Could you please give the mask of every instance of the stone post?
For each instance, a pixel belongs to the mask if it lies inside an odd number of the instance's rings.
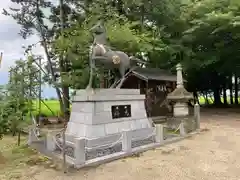
[[[162,143],[164,140],[164,126],[160,124],[156,124],[156,142],[158,143]]]
[[[37,136],[35,132],[34,134],[34,130],[36,130],[34,128],[30,128],[29,130],[28,139],[28,143],[27,141],[28,145],[30,145],[34,142],[38,141],[38,138],[35,136]]]
[[[176,119],[182,119],[180,126],[180,132],[183,137],[186,133],[190,132],[189,131],[187,126],[187,131],[185,128],[184,121],[185,121],[186,125],[189,124],[188,120],[185,118],[189,116],[189,109],[188,104],[187,102],[192,99],[193,99],[193,94],[187,91],[184,87],[182,73],[182,68],[181,64],[177,64],[176,68],[177,72],[177,86],[175,90],[167,95],[167,98],[175,103],[174,105],[173,114],[176,121],[175,125],[179,126],[179,121]]]
[[[46,137],[46,147],[48,151],[53,152],[56,148],[56,141],[55,143],[54,138],[52,134],[50,133],[48,133]]]
[[[180,125],[180,129],[178,130],[180,130],[180,134],[181,136],[185,136],[186,135],[186,131],[184,125],[184,121],[182,121]]]
[[[181,88],[184,87],[183,84],[182,69],[182,67],[180,63],[176,65],[177,75],[177,88]]]
[[[183,102],[176,102],[174,106],[174,116],[176,117],[181,116],[185,116],[189,115],[189,109],[187,103]],[[184,89],[183,79],[182,72],[182,68],[181,64],[177,64],[176,66],[177,74],[177,89],[182,89],[180,88]]]
[[[32,128],[29,129],[28,140],[28,145],[31,145],[34,140],[33,141],[34,135]]]
[[[74,158],[75,156],[75,165],[77,166],[85,163],[86,159],[85,147],[86,143],[85,139],[79,138],[78,137],[75,141]]]
[[[197,130],[200,129],[200,106],[198,103],[194,105],[194,116],[196,123],[196,128]]]
[[[125,152],[131,152],[132,148],[131,146],[132,140],[132,135],[131,131],[123,131],[122,134],[123,132],[122,146],[122,150]]]

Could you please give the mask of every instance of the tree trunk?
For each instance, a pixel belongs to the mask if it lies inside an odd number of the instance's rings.
[[[227,99],[226,88],[226,84],[224,83],[223,91],[223,95],[224,105],[228,105]]]
[[[141,7],[141,32],[143,32],[144,26],[144,19],[145,15],[144,17],[145,13],[144,3]]]
[[[69,88],[68,86],[64,86],[62,87],[63,93],[64,98],[63,96],[63,102],[64,106],[63,110],[65,121],[69,121],[70,113],[70,103],[69,99],[70,100],[69,92]]]
[[[63,161],[63,170],[65,174],[66,172],[66,144],[65,137],[66,125],[69,120],[70,110],[70,104],[69,99],[70,101],[69,90],[69,85],[65,84],[63,78],[61,78],[62,82],[63,97],[64,113],[64,117],[65,121],[64,130],[62,135],[63,139],[62,149]],[[64,58],[64,54],[62,52],[60,55],[60,67],[61,73],[68,73],[69,71],[68,65],[69,67],[69,65],[67,57]],[[59,1],[60,7],[60,14],[61,32],[61,36],[63,36],[64,30],[64,23],[65,25],[64,19],[63,4],[63,0],[61,0]]]
[[[230,98],[230,104],[234,104],[233,95],[233,88],[232,79],[232,75],[229,82]]]
[[[214,105],[218,106],[222,104],[220,96],[220,92],[219,88],[214,88],[213,93],[214,91]]]
[[[206,106],[207,105],[209,105],[209,101],[207,92],[203,93],[205,96],[204,97]]]
[[[18,144],[17,142],[18,146],[20,146],[21,136],[21,130],[19,130],[18,133]]]
[[[69,85],[64,83],[63,77],[62,79],[61,77],[62,83],[62,87],[63,95],[62,99],[64,107],[63,110],[65,121],[69,121],[70,111],[70,100],[69,89]],[[64,73],[68,73],[69,71],[69,65],[67,57],[64,57],[64,55],[62,52],[60,55],[60,68],[61,74]],[[63,37],[64,29],[64,23],[65,25],[64,19],[63,4],[63,0],[60,0],[60,16],[61,30],[61,34]]]
[[[54,72],[52,63],[48,49],[47,42],[46,38],[45,37],[42,29],[42,25],[40,17],[37,16],[37,21],[39,26],[40,36],[43,48],[44,48],[44,51],[46,55],[47,61],[48,62],[51,75],[53,82],[57,82],[57,79],[55,75],[55,72]],[[63,110],[63,103],[61,95],[61,93],[58,87],[55,87],[56,93],[58,97],[60,105],[60,109]],[[37,1],[37,5],[36,7],[37,11],[40,11],[39,4],[41,2]],[[41,65],[40,66],[41,68]]]
[[[238,99],[238,78],[235,74],[234,78],[235,80],[234,86],[235,92],[235,97],[234,95],[235,99],[234,97],[235,101],[235,104],[238,105],[239,104]]]
[[[196,91],[195,90],[193,94],[194,96],[194,104],[198,103],[199,104],[200,104],[199,101],[198,95]]]

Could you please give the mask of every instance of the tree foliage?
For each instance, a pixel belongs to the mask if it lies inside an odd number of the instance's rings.
[[[240,4],[238,0],[152,0],[148,1],[144,0],[127,1],[119,0],[102,0],[96,1],[84,0],[67,0],[61,1],[57,4],[53,4],[45,0],[34,0],[30,1],[22,0],[17,1],[13,0],[11,1],[19,5],[19,8],[5,10],[4,13],[14,18],[22,27],[20,34],[25,38],[33,34],[39,35],[41,44],[44,48],[47,58],[48,65],[47,69],[50,74],[46,81],[55,86],[58,96],[62,111],[67,112],[63,109],[69,108],[69,88],[77,89],[86,87],[88,80],[89,71],[88,67],[89,55],[89,48],[92,42],[92,37],[89,32],[89,28],[100,19],[104,20],[109,40],[109,45],[114,49],[124,51],[130,55],[135,55],[148,61],[147,66],[167,69],[172,70],[177,63],[181,62],[184,66],[185,77],[188,81],[188,89],[194,92],[209,93],[209,92],[214,94],[216,105],[221,103],[220,97],[222,92],[224,93],[228,88],[231,92],[231,96],[233,96],[233,89],[238,92],[239,60],[239,50]],[[232,80],[234,75],[236,84],[233,87]],[[235,93],[235,103],[237,103],[237,93]],[[99,85],[99,79],[95,84]]]
[[[15,65],[11,67],[9,76],[10,76],[9,82],[6,86],[1,89],[1,99],[0,113],[1,111],[0,118],[0,134],[8,133],[10,132],[14,135],[22,130],[24,124],[26,124],[26,119],[29,115],[30,112],[34,110],[34,108],[31,100],[36,99],[38,90],[37,89],[39,84],[38,75],[38,69],[32,65],[32,62],[21,60],[17,60]]]

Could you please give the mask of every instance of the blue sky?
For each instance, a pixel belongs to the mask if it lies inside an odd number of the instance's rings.
[[[13,65],[15,61],[21,58],[24,58],[24,51],[22,47],[23,46],[27,46],[34,43],[39,42],[39,36],[35,35],[26,40],[22,39],[22,37],[18,34],[20,30],[20,26],[10,17],[5,16],[1,13],[0,14],[0,52],[3,52],[3,56],[2,63],[0,70],[0,84],[6,84],[8,81],[8,73],[9,67]],[[56,97],[55,91],[56,90],[50,87],[45,87],[43,91],[43,95],[46,97]],[[2,0],[0,4],[0,10],[1,12],[3,8],[7,9],[10,7],[14,7],[14,3],[13,5],[10,0]],[[45,55],[41,46],[38,45],[33,51],[34,54],[43,56]]]

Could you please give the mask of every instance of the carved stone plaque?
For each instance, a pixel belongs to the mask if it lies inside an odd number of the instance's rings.
[[[113,106],[111,107],[112,117],[114,119],[120,118],[131,117],[131,105],[115,105],[117,106]]]

